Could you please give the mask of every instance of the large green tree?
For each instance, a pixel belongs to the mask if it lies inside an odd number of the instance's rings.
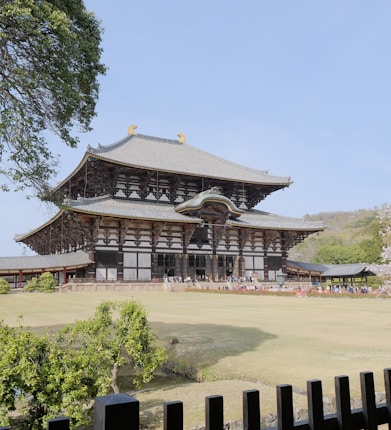
[[[70,326],[66,329],[66,333],[71,335],[71,344],[76,343],[83,348],[92,349],[92,351],[105,351],[107,362],[111,369],[111,387],[114,393],[118,393],[120,389],[118,382],[118,373],[123,366],[131,365],[135,370],[133,382],[137,388],[151,380],[155,371],[165,359],[165,351],[157,344],[156,334],[150,329],[145,308],[135,301],[132,300],[118,303],[105,301],[97,309],[94,316],[87,320],[77,322],[74,326]]]
[[[159,345],[156,336],[150,328],[145,310],[142,305],[134,301],[128,301],[117,304],[105,302],[98,307],[94,316],[86,321],[81,321],[56,333],[38,334],[21,326],[15,328],[0,323],[0,424],[9,424],[15,409],[24,417],[23,428],[38,430],[45,428],[47,419],[64,414],[70,418],[72,427],[85,424],[90,420],[91,400],[96,396],[108,394],[119,389],[117,379],[119,369],[126,364],[134,367],[134,383],[138,386],[152,378],[155,370],[165,359],[164,349]]]
[[[34,186],[40,193],[45,192],[48,180],[54,175],[58,159],[52,155],[48,142],[48,136],[55,136],[70,147],[75,147],[78,142],[77,131],[88,131],[95,112],[99,89],[98,76],[105,73],[105,66],[100,62],[101,52],[101,30],[100,23],[92,13],[87,11],[82,0],[0,0],[0,173],[3,178],[0,183],[3,190],[8,189],[10,181],[18,187]]]

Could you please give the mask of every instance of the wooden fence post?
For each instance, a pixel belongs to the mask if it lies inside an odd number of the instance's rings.
[[[164,403],[164,427],[163,425],[164,430],[183,430],[183,402],[179,401],[174,401],[172,402],[168,402]]]
[[[278,422],[277,426],[278,430],[293,430],[294,426],[293,402],[292,391],[292,386],[287,384],[277,385],[277,418]]]
[[[94,430],[139,430],[139,401],[129,395],[123,394],[112,394],[110,395],[102,396],[95,399],[94,410]]]
[[[377,430],[376,405],[376,401],[375,394],[373,372],[361,372],[360,375],[361,390],[363,415],[365,422],[366,426],[366,430]]]
[[[205,412],[205,424],[206,430],[223,430],[224,425],[223,402],[223,397],[219,395],[211,396],[206,397]]]
[[[313,380],[307,381],[308,403],[308,418],[309,426],[310,430],[323,430],[324,426],[323,398],[322,389],[322,384],[320,380]]]
[[[70,428],[70,423],[68,418],[64,417],[59,417],[52,419],[48,420],[48,424],[47,429],[50,430],[69,430]]]
[[[258,390],[248,390],[243,392],[243,430],[260,430],[260,396]]]
[[[385,392],[386,398],[386,405],[388,417],[388,426],[389,430],[391,430],[391,368],[385,368],[384,371]]]
[[[350,429],[352,421],[351,408],[350,388],[349,383],[349,378],[346,376],[336,376],[335,379],[336,405],[336,410],[338,426],[340,430],[346,429]]]

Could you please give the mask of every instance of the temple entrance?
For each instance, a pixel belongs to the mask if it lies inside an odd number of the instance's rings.
[[[113,281],[117,280],[117,275],[118,271],[117,269],[118,263],[117,258],[118,256],[116,251],[107,251],[97,250],[95,255],[96,267],[96,280],[103,281],[107,280],[109,281]]]
[[[154,254],[152,260],[152,278],[158,278],[171,277],[179,274],[175,274],[175,268],[176,254],[168,254],[163,253],[159,254]]]
[[[221,255],[219,256],[218,257],[218,273],[219,279],[225,279],[230,276],[232,276],[234,267],[234,256]]]
[[[189,275],[192,279],[203,280],[205,279],[206,275],[206,255],[190,254],[189,255],[189,260],[188,258],[189,266]]]

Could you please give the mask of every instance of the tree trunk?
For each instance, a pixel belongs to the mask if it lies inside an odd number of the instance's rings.
[[[111,386],[113,390],[114,393],[116,394],[120,393],[120,389],[118,383],[118,375],[120,368],[121,367],[116,364],[115,363],[111,371],[112,377],[112,381]]]

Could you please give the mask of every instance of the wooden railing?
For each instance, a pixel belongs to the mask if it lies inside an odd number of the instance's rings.
[[[336,412],[325,416],[321,380],[311,380],[307,382],[308,419],[301,421],[294,421],[293,404],[293,391],[291,385],[277,385],[277,426],[273,430],[375,430],[380,425],[388,424],[388,429],[391,430],[391,368],[384,369],[385,395],[386,403],[376,405],[376,401],[373,372],[360,372],[360,379],[362,408],[351,410],[351,402],[349,380],[347,376],[335,376]],[[140,424],[140,405],[138,400],[126,394],[114,394],[96,398],[94,406],[94,430],[139,430]],[[243,430],[260,430],[261,426],[260,394],[258,390],[243,391]],[[223,396],[216,395],[206,397],[205,410],[205,430],[224,430],[224,419]],[[179,401],[164,403],[164,415],[162,429],[167,430],[183,430],[183,403]],[[49,421],[47,430],[69,430],[69,420],[65,417],[60,417]],[[0,430],[12,429],[9,427],[0,427]]]

